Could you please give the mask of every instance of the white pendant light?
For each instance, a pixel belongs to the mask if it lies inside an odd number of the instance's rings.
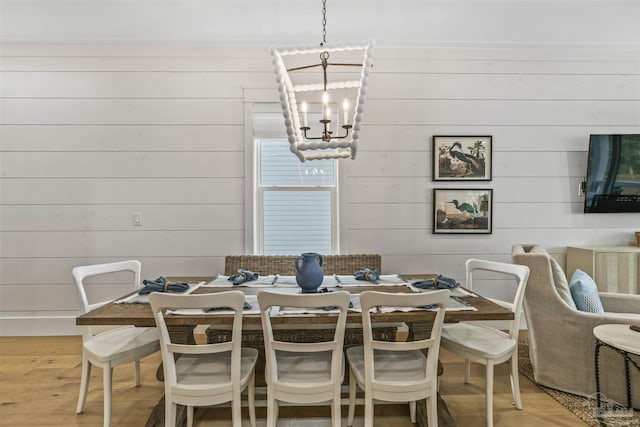
[[[345,158],[355,159],[364,109],[368,79],[371,72],[374,43],[372,39],[359,43],[328,45],[326,41],[326,0],[323,0],[323,41],[317,46],[272,47],[271,52],[276,74],[276,80],[287,133],[291,151],[302,161],[318,159]],[[330,62],[331,54],[352,57],[361,54],[361,62]],[[300,63],[301,58],[316,58],[318,54],[321,62],[308,65],[287,67],[285,63],[294,62]],[[354,71],[359,71],[358,79],[344,80],[329,78],[337,75],[337,67],[344,73],[355,74]],[[314,69],[320,69],[322,73],[310,74]]]

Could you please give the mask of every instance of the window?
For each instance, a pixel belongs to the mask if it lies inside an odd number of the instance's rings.
[[[256,198],[255,202],[256,252],[265,255],[288,255],[306,252],[315,252],[323,254],[337,253],[337,177],[335,160],[316,160],[303,163],[289,151],[289,142],[285,139],[256,139]]]

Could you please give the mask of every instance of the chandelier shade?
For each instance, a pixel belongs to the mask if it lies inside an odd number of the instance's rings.
[[[271,52],[278,92],[291,151],[302,161],[321,159],[344,158],[355,159],[359,140],[369,77],[372,65],[372,58],[375,41],[372,39],[359,43],[329,45],[323,42],[320,46],[272,47]],[[346,58],[352,62],[334,62],[332,57]],[[312,65],[303,65],[305,60],[313,61]]]

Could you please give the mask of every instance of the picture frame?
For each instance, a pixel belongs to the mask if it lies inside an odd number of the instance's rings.
[[[432,148],[433,166],[432,181],[492,181],[492,136],[487,135],[479,136],[434,135]]]
[[[492,234],[493,200],[493,190],[484,188],[480,189],[474,188],[433,188],[433,234]]]

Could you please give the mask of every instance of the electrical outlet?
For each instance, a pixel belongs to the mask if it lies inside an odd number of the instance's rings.
[[[133,215],[133,226],[141,226],[142,224],[142,213],[138,212],[134,212]]]

